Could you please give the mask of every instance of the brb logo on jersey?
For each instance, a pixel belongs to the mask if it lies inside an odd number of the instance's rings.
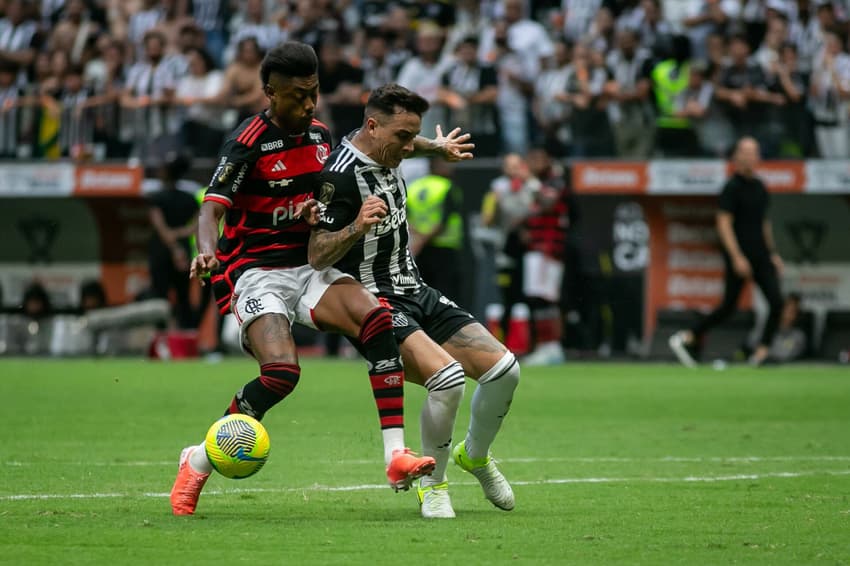
[[[279,139],[271,142],[263,143],[260,148],[262,152],[272,151],[283,148],[284,144],[283,140]]]

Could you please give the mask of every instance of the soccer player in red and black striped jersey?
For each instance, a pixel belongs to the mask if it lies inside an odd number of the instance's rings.
[[[240,324],[241,345],[260,363],[260,376],[241,387],[225,413],[243,413],[259,418],[293,391],[299,380],[300,368],[290,326],[296,323],[347,334],[363,344],[384,438],[388,480],[395,489],[408,489],[412,480],[434,470],[434,458],[414,456],[403,444],[403,393],[404,373],[389,310],[353,278],[333,268],[315,272],[307,262],[307,245],[311,229],[301,214],[319,215],[313,193],[320,172],[331,150],[329,129],[313,118],[318,95],[317,58],[310,45],[289,41],[269,51],[261,66],[261,78],[270,108],[244,121],[224,144],[218,168],[214,174],[201,209],[198,234],[198,253],[191,265],[192,278],[212,273],[212,283],[221,312],[232,311]],[[181,455],[178,475],[170,496],[174,514],[193,514],[201,491],[212,469],[202,445],[186,447]],[[359,225],[368,227],[383,220],[374,202],[357,212]],[[220,221],[224,219],[224,229],[219,238]]]

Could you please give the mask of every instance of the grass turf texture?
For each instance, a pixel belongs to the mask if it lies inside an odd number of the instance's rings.
[[[414,493],[394,494],[384,483],[377,419],[364,368],[360,363],[305,360],[297,392],[264,419],[273,443],[269,463],[257,476],[240,482],[213,475],[193,517],[172,517],[167,497],[181,447],[201,440],[209,424],[223,411],[235,389],[257,372],[245,359],[216,365],[134,361],[66,361],[0,360],[0,397],[3,401],[2,456],[0,463],[0,564],[517,564],[850,564],[850,371],[835,366],[687,371],[677,366],[573,364],[555,368],[527,368],[495,451],[516,492],[517,510],[506,514],[487,503],[473,477],[449,466],[456,520],[427,522],[420,518]],[[407,385],[407,443],[418,448],[418,413],[424,390]],[[468,420],[470,382],[455,436],[461,439]]]

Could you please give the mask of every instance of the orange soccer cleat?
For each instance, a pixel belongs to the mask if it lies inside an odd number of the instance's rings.
[[[190,515],[194,513],[201,492],[210,474],[197,472],[190,466],[189,457],[193,450],[198,449],[197,445],[186,448],[181,452],[177,477],[171,491],[170,500],[174,515]]]
[[[406,491],[410,489],[412,482],[422,476],[430,474],[434,469],[436,465],[435,459],[429,456],[419,457],[408,448],[393,450],[391,461],[386,469],[387,478],[391,487],[396,491],[402,490]]]

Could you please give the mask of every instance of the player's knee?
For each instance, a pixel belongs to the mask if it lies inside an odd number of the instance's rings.
[[[446,405],[456,408],[459,406],[464,394],[465,388],[465,378],[464,371],[461,364],[457,361],[453,361],[433,374],[425,384],[430,396],[437,398]]]
[[[512,352],[506,352],[494,366],[493,366],[478,379],[479,384],[499,381],[506,386],[514,388],[518,385],[520,378],[520,364]]]
[[[363,318],[360,327],[358,339],[363,345],[382,332],[388,331],[392,331],[392,316],[389,310],[381,304],[371,309]]]

